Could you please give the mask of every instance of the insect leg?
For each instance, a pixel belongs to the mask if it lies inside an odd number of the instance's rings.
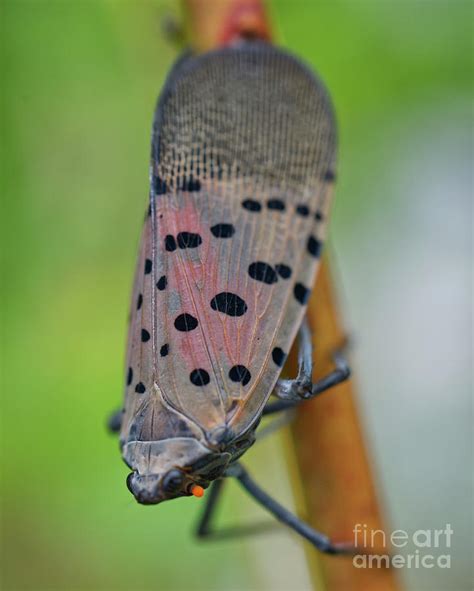
[[[256,523],[247,525],[228,527],[217,531],[213,529],[212,524],[214,514],[223,489],[224,479],[220,479],[213,482],[207,495],[207,501],[202,516],[199,521],[196,531],[196,535],[200,538],[208,540],[214,540],[231,539],[251,534],[261,533],[274,528],[275,523],[270,522]]]
[[[121,409],[117,411],[113,412],[109,417],[107,421],[107,426],[110,432],[114,433],[118,433],[121,429],[123,413]]]
[[[293,408],[297,405],[309,400],[348,379],[351,375],[351,371],[346,359],[342,352],[338,351],[332,356],[336,367],[328,374],[313,384],[309,395],[295,399],[281,399],[267,404],[263,411],[263,416],[265,416]],[[275,391],[276,396],[279,396],[278,391]]]
[[[298,400],[309,397],[311,393],[312,383],[312,355],[313,351],[311,333],[306,316],[305,316],[299,330],[298,337],[299,337],[298,360],[298,376],[294,379],[288,379],[278,380],[274,393],[281,399],[290,400]]]
[[[281,505],[274,499],[259,487],[256,483],[250,476],[243,466],[237,463],[230,467],[227,472],[229,476],[234,476],[254,499],[277,518],[277,519],[291,528],[311,543],[320,551],[330,554],[350,554],[354,552],[352,545],[347,543],[332,543],[328,537],[321,533],[315,530]]]
[[[196,533],[197,537],[205,537],[211,535],[211,521],[223,488],[224,480],[222,479],[218,479],[213,482],[206,499],[206,504],[197,528]]]
[[[266,405],[263,411],[262,416],[266,416],[277,413],[289,410],[289,409],[293,409],[299,404],[304,401],[302,400],[295,401],[291,400],[278,400],[266,404]]]
[[[183,24],[176,18],[172,15],[168,14],[163,17],[161,25],[161,30],[165,39],[169,44],[175,48],[180,49],[184,46],[185,40],[185,32]]]
[[[264,411],[264,415],[269,414],[290,408],[296,404],[305,400],[310,399],[346,380],[350,377],[351,371],[346,358],[342,350],[336,351],[333,356],[335,367],[330,373],[313,384],[311,381],[312,359],[312,350],[311,337],[306,319],[300,330],[300,348],[298,356],[299,369],[297,378],[293,380],[279,380],[275,388],[274,393],[281,401],[268,404]]]

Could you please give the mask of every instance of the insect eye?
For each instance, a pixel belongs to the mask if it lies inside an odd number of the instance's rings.
[[[168,472],[163,479],[163,489],[168,492],[175,492],[181,488],[184,478],[182,473],[178,470],[175,469]]]

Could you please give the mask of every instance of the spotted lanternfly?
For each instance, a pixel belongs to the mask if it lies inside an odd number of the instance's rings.
[[[209,521],[224,478],[234,475],[258,502],[325,552],[338,552],[344,550],[302,522],[262,491],[237,460],[254,443],[256,430],[262,415],[285,410],[345,379],[350,371],[340,357],[333,372],[319,383],[311,384],[311,337],[303,316],[320,258],[335,175],[335,123],[329,98],[320,81],[296,58],[263,42],[245,42],[199,56],[186,55],[174,66],[157,105],[153,126],[150,178],[150,202],[142,236],[133,291],[128,344],[124,411],[114,418],[124,460],[132,471],[126,484],[139,503],[151,504],[188,495],[201,496],[212,482],[208,503],[197,533],[203,536],[210,533]],[[300,370],[296,380],[279,380],[280,372],[298,331],[300,335]],[[271,393],[280,399],[268,404]]]

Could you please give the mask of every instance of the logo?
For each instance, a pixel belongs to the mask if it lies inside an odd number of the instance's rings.
[[[447,551],[451,546],[451,542],[454,531],[449,523],[442,529],[420,529],[411,533],[405,530],[397,529],[388,534],[384,531],[379,529],[373,530],[369,529],[367,525],[358,523],[354,527],[354,545],[361,552],[353,557],[353,567],[358,568],[440,568],[445,569],[451,567],[451,554]],[[375,548],[383,548],[386,553],[375,553]],[[406,549],[400,553],[395,553],[397,549]],[[388,550],[393,547],[393,551]]]

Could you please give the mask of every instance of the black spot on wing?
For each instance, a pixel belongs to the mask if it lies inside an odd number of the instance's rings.
[[[169,346],[168,344],[164,344],[160,349],[160,356],[163,357],[167,356],[169,352]]]
[[[130,366],[128,369],[127,376],[127,378],[126,383],[128,387],[132,382],[133,378],[133,370]]]
[[[234,365],[229,371],[229,377],[232,381],[237,382],[241,382],[243,386],[247,385],[251,379],[251,375],[249,370],[245,366],[241,365]]]
[[[307,249],[310,254],[314,257],[317,258],[320,256],[322,248],[322,242],[317,239],[313,236],[312,235],[308,238],[307,245]]]
[[[199,180],[195,179],[192,176],[188,179],[183,180],[182,184],[181,185],[181,189],[184,191],[193,192],[197,192],[201,190],[201,184]]]
[[[305,305],[307,302],[309,297],[310,291],[307,287],[300,283],[296,283],[294,287],[294,294],[295,298],[300,304]]]
[[[141,341],[144,342],[148,342],[150,339],[150,334],[146,329],[142,329],[141,332]]]
[[[316,211],[314,218],[315,216],[316,221],[321,221],[323,220],[323,216],[322,212],[318,210],[319,211]]]
[[[188,232],[180,232],[177,236],[177,243],[180,249],[195,248],[202,244],[202,240],[199,234]]]
[[[165,249],[170,252],[175,251],[177,248],[175,237],[171,235],[167,235],[165,238]]]
[[[286,353],[279,347],[275,347],[272,351],[272,358],[274,362],[278,367],[282,367],[285,361],[286,357]]]
[[[287,279],[291,277],[292,272],[291,268],[287,265],[280,263],[275,266],[275,269],[282,279]]]
[[[278,278],[277,274],[273,268],[268,264],[261,261],[257,261],[249,265],[248,270],[250,277],[258,281],[268,284],[272,284],[277,282]]]
[[[220,292],[211,300],[210,305],[213,310],[218,311],[233,317],[241,316],[247,312],[247,305],[244,300],[237,295],[231,292]]]
[[[210,378],[209,373],[204,369],[201,368],[193,370],[190,374],[190,382],[196,386],[204,386],[210,383]]]
[[[137,298],[137,302],[136,306],[137,310],[140,310],[141,307],[143,302],[143,295],[140,293]]]
[[[231,224],[224,223],[220,223],[211,227],[210,229],[213,235],[217,238],[227,238],[232,237],[235,232],[235,227]]]
[[[141,382],[139,382],[135,387],[135,392],[142,394],[143,393],[147,390],[146,389],[145,385]]]
[[[188,332],[195,329],[198,325],[198,321],[192,314],[184,313],[177,316],[174,322],[174,325],[177,330],[183,332]]]
[[[242,203],[243,208],[249,211],[254,212],[260,212],[262,208],[261,203],[256,200],[248,198],[249,199],[245,199]]]
[[[168,189],[166,183],[158,176],[154,176],[153,179],[153,188],[155,195],[161,195],[167,193]]]
[[[284,211],[285,209],[285,203],[280,199],[276,198],[272,198],[267,201],[267,206],[269,210]]]
[[[152,262],[150,259],[146,259],[145,261],[144,272],[146,274],[150,274],[152,270]]]
[[[162,276],[161,276],[156,285],[157,289],[161,291],[165,289],[167,285],[167,279],[165,275],[164,275]]]
[[[324,180],[328,182],[332,182],[335,181],[336,176],[335,172],[331,170],[327,170],[324,176]]]
[[[296,208],[296,213],[301,216],[303,217],[307,217],[309,214],[310,212],[309,207],[303,204],[299,204]]]

